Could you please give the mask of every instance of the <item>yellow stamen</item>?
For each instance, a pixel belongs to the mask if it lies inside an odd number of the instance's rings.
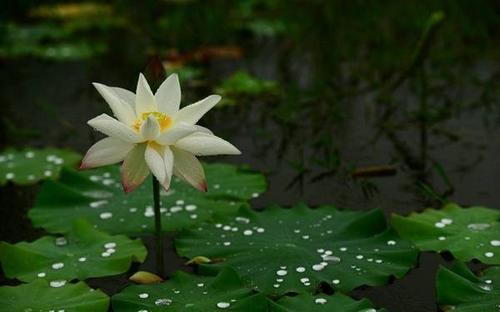
[[[142,113],[140,117],[136,119],[132,127],[138,132],[139,132],[142,125],[145,120],[150,116],[151,116],[155,117],[159,124],[161,133],[162,132],[171,127],[172,123],[172,119],[167,115],[163,113],[159,112],[144,112],[146,113]]]

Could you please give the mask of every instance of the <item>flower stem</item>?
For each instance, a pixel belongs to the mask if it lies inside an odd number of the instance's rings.
[[[157,272],[159,276],[163,278],[165,277],[164,266],[164,255],[163,251],[162,230],[161,222],[160,203],[160,188],[158,180],[152,175],[153,183],[153,189],[154,207],[155,229],[156,258]]]

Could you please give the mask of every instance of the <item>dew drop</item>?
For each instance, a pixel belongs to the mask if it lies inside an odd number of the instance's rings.
[[[500,240],[491,240],[490,243],[492,246],[496,247],[500,246]]]
[[[441,218],[441,223],[446,224],[444,225],[449,225],[453,223],[453,220],[448,218],[443,218],[442,220]]]
[[[144,299],[148,298],[149,296],[149,294],[147,293],[140,293],[138,296],[139,298]]]
[[[111,218],[112,217],[112,213],[110,212],[104,212],[100,214],[99,217],[104,220],[107,219]]]
[[[67,244],[67,241],[65,237],[57,237],[55,240],[55,244],[58,246],[63,246]]]
[[[494,255],[494,253],[492,252],[486,252],[484,255],[489,258],[493,257]]]
[[[316,304],[326,304],[327,302],[327,300],[323,298],[316,298],[315,301]]]
[[[66,284],[66,280],[54,280],[49,283],[50,286],[56,288],[64,286]]]
[[[155,301],[155,305],[160,306],[170,305],[172,302],[172,300],[167,298],[160,298]]]
[[[333,282],[332,283],[336,285],[340,284],[340,280],[339,279],[335,279],[331,281]]]
[[[387,245],[391,245],[390,246],[396,245],[396,241],[392,240],[388,240],[390,241],[387,241]]]
[[[218,308],[224,309],[229,307],[230,305],[230,303],[226,302],[219,302],[216,304]]]
[[[323,260],[333,262],[341,262],[341,258],[336,256],[322,256]]]
[[[52,264],[52,268],[55,270],[56,270],[60,269],[64,267],[64,263],[60,262]]]
[[[307,270],[303,267],[297,267],[296,270],[297,272],[302,273],[306,271]]]
[[[37,274],[37,278],[38,277],[42,278],[46,276],[46,273],[45,272],[41,272]]]
[[[89,206],[92,208],[98,208],[108,203],[108,201],[106,200],[98,200],[100,201],[95,201],[90,203]]]
[[[480,288],[487,291],[491,291],[492,289],[491,285],[485,284],[483,285],[479,285]]]
[[[490,224],[484,223],[471,223],[473,224],[468,224],[467,228],[470,230],[477,231],[484,230],[490,227]]]
[[[195,205],[186,205],[185,208],[186,211],[193,211],[197,209],[197,206]]]
[[[170,208],[170,212],[174,213],[179,212],[183,210],[183,208],[179,206],[174,206]]]
[[[441,222],[436,222],[435,225],[436,228],[443,228],[447,225]]]
[[[104,244],[104,248],[108,249],[112,248],[116,248],[116,243],[114,242],[109,242]]]
[[[279,270],[275,273],[279,276],[283,276],[287,275],[287,271],[285,270]]]
[[[90,176],[89,178],[91,181],[96,182],[100,180],[101,178],[101,177],[94,175]]]
[[[312,269],[316,271],[320,271],[324,269],[325,266],[322,264],[316,264],[312,266]]]
[[[246,236],[249,236],[253,234],[253,231],[251,230],[246,230],[242,233]]]

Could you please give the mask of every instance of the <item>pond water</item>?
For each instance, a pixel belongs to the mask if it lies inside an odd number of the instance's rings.
[[[282,62],[284,49],[274,41],[254,43],[243,59],[214,59],[202,65],[209,79],[219,80],[237,70],[244,69],[260,78],[279,81],[280,96],[237,99],[241,104],[214,109],[202,122],[220,136],[234,143],[244,153],[238,157],[205,158],[205,160],[244,164],[265,173],[269,184],[269,191],[251,202],[257,210],[274,203],[286,206],[305,201],[308,205],[333,204],[343,209],[365,210],[380,207],[388,218],[392,213],[405,214],[431,206],[439,206],[443,199],[466,205],[500,207],[500,198],[497,182],[499,176],[500,132],[497,121],[500,116],[485,98],[489,83],[498,75],[500,68],[496,63],[480,59],[453,69],[455,77],[465,72],[469,78],[460,83],[433,76],[432,68],[425,64],[425,78],[412,77],[386,98],[380,97],[380,88],[347,95],[327,84],[311,89],[316,73],[309,55],[293,54],[284,66]],[[68,147],[83,153],[98,136],[85,123],[108,107],[89,83],[93,81],[134,89],[137,74],[146,64],[145,60],[114,58],[112,54],[91,60],[58,63],[25,59],[5,62],[0,73],[2,104],[0,108],[2,118],[10,121],[1,134],[2,146],[19,145]],[[403,278],[379,287],[362,287],[351,292],[355,298],[367,297],[377,306],[393,311],[437,311],[434,286],[435,274],[439,264],[451,263],[451,258],[425,252],[420,255],[418,266]],[[10,185],[0,189],[0,239],[10,242],[36,239],[42,231],[32,228],[26,214],[39,187],[17,187]],[[180,76],[185,97],[183,103],[209,93],[212,85],[201,85]],[[113,294],[129,283],[125,275],[112,278],[93,279],[90,284]],[[190,270],[175,253],[169,236],[166,249],[169,274],[178,269]],[[154,268],[154,257],[152,252],[140,269]],[[382,116],[389,110],[390,102],[397,108],[385,120]],[[356,86],[361,89],[369,82],[358,79]],[[152,248],[153,240],[147,236],[144,241]],[[349,64],[345,64],[345,77],[349,76]],[[14,284],[1,276],[0,283]]]

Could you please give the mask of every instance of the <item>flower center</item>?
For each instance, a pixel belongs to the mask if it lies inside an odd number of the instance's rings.
[[[167,129],[171,127],[172,123],[172,119],[167,115],[163,113],[159,112],[146,112],[141,114],[141,116],[137,118],[132,127],[138,132],[139,132],[142,125],[145,120],[150,116],[152,116],[156,118],[160,127],[160,131],[162,132]]]

